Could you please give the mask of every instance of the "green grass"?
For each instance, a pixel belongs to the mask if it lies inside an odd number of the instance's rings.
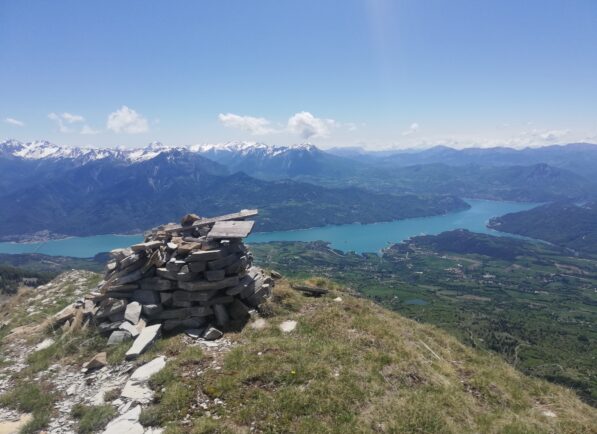
[[[156,402],[142,412],[141,423],[146,426],[166,426],[166,433],[226,433],[245,432],[250,428],[256,432],[341,433],[397,432],[406,433],[552,433],[590,433],[594,428],[595,410],[580,401],[569,390],[523,375],[492,354],[469,348],[438,329],[411,321],[364,300],[336,291],[320,299],[303,297],[280,280],[268,305],[268,326],[261,331],[247,327],[240,333],[227,336],[237,343],[217,363],[220,369],[213,368],[212,355],[202,354],[198,347],[184,347],[179,337],[166,338],[157,351],[170,354],[166,367],[151,378],[150,385],[156,392]],[[290,334],[283,334],[276,325],[287,319],[298,320],[298,327]],[[556,412],[557,419],[541,415],[545,409]],[[206,410],[196,405],[198,399],[208,404]],[[181,423],[188,413],[191,425]],[[340,294],[342,302],[333,301]]]
[[[0,406],[11,408],[24,413],[32,413],[33,419],[24,426],[21,431],[23,433],[34,433],[46,427],[49,422],[53,409],[53,404],[58,398],[49,384],[43,383],[23,382],[18,384],[10,391],[0,396]]]
[[[48,348],[31,353],[27,358],[28,367],[26,369],[27,374],[39,372],[47,369],[51,364],[68,359],[72,362],[81,362],[85,361],[96,353],[102,351],[105,346],[106,339],[101,336],[94,330],[83,330],[73,333],[64,334],[60,332],[56,333],[55,342]]]
[[[187,346],[183,344],[181,336],[174,336],[159,340],[147,356],[147,360],[157,354],[166,354],[169,360],[165,367],[159,372],[152,376],[149,381],[150,387],[156,392],[155,399],[156,403],[144,409],[141,414],[140,421],[143,426],[163,426],[173,421],[177,421],[185,417],[196,398],[196,392],[198,379],[192,374],[203,362],[203,354],[199,346]]]
[[[118,414],[116,410],[113,406],[108,404],[95,406],[89,406],[81,404],[77,404],[73,408],[71,413],[72,417],[78,420],[77,433],[82,434],[90,434],[98,431],[102,429]]]
[[[568,256],[561,249],[541,244],[533,244],[511,239],[453,231],[438,236],[422,237],[393,249],[382,256],[335,252],[322,242],[307,243],[289,242],[258,244],[251,247],[260,265],[276,269],[292,280],[312,275],[325,276],[338,284],[352,288],[372,300],[409,318],[439,326],[467,344],[496,352],[523,372],[574,388],[587,402],[597,405],[597,378],[594,374],[594,364],[597,357],[597,349],[585,343],[597,340],[597,312],[594,307],[597,302],[597,259]],[[411,299],[420,299],[428,303],[423,305],[409,304]]]

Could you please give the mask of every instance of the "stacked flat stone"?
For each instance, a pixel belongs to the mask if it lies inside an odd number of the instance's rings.
[[[99,284],[100,293],[95,318],[100,331],[110,336],[109,343],[118,343],[131,337],[137,338],[128,355],[131,359],[141,353],[159,334],[162,330],[191,329],[206,339],[217,339],[228,326],[245,322],[251,309],[256,307],[271,294],[274,281],[259,268],[252,266],[252,256],[242,241],[252,228],[253,221],[244,221],[244,215],[255,215],[256,211],[244,210],[239,213],[210,219],[202,219],[192,214],[184,217],[181,225],[172,224],[161,226],[147,233],[144,242],[125,249],[118,249],[111,252],[104,281]]]

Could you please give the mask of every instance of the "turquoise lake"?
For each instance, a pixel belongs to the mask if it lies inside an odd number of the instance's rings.
[[[466,200],[472,206],[468,210],[439,216],[409,219],[382,223],[338,225],[307,229],[253,234],[246,239],[247,243],[255,243],[275,241],[312,241],[321,240],[330,242],[332,247],[343,251],[368,252],[377,252],[389,244],[401,241],[417,235],[430,235],[460,228],[467,229],[471,231],[503,236],[508,235],[487,228],[486,224],[490,218],[535,207],[538,204],[479,200]],[[34,253],[78,257],[92,257],[98,253],[109,251],[116,248],[129,246],[142,240],[141,235],[100,235],[88,237],[77,237],[40,243],[0,243],[0,253]]]

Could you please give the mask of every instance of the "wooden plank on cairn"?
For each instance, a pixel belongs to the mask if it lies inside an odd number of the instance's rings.
[[[208,218],[203,218],[192,223],[194,224],[188,226],[174,225],[168,227],[163,230],[168,233],[172,232],[193,230],[193,229],[210,225],[223,221],[234,221],[243,220],[247,218],[257,216],[259,211],[256,209],[244,209],[239,212]]]
[[[216,239],[243,238],[247,237],[251,231],[254,225],[255,221],[222,221],[220,222],[216,222],[206,237]]]

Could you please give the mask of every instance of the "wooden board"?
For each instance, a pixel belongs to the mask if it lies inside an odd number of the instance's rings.
[[[221,222],[216,222],[207,236],[209,238],[243,238],[249,235],[254,225],[255,221],[219,221]]]
[[[196,228],[217,223],[215,222],[225,221],[244,220],[244,219],[258,215],[258,209],[244,209],[237,213],[233,213],[209,218],[203,218],[194,222],[193,224],[185,227],[178,225],[166,228],[165,231],[168,232],[183,231],[192,230]]]

